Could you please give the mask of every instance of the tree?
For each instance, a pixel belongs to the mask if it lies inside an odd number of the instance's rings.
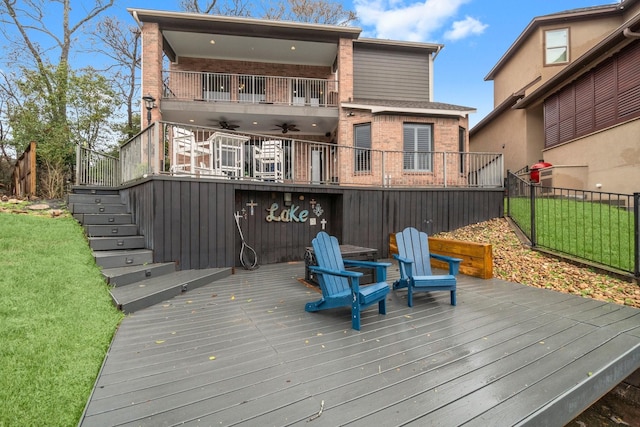
[[[113,145],[114,138],[106,125],[115,112],[117,104],[117,97],[111,82],[102,74],[91,68],[85,68],[80,74],[74,73],[70,75],[68,98],[68,116],[73,145],[83,145],[91,149],[99,149],[104,150]]]
[[[196,0],[180,0],[180,6],[184,11],[193,13],[214,14],[228,16],[251,16],[251,9],[254,5],[253,2],[240,0],[225,0],[221,1],[215,0],[208,0],[204,1]]]
[[[334,25],[346,26],[357,20],[357,16],[355,12],[344,9],[340,3],[329,0],[284,0],[265,10],[263,17],[272,20],[286,20],[299,22]]]
[[[17,146],[32,140],[38,142],[38,153],[47,167],[55,170],[57,176],[62,176],[70,171],[73,163],[73,141],[78,141],[78,136],[71,134],[74,126],[70,126],[68,117],[70,80],[72,73],[69,62],[72,47],[81,39],[78,35],[90,21],[113,5],[115,0],[95,0],[92,6],[89,1],[77,1],[76,11],[86,11],[72,24],[72,0],[0,0],[0,31],[11,47],[4,58],[7,67],[14,71],[9,75],[18,90],[11,95],[12,102],[7,108],[7,116],[11,126],[13,143]],[[60,19],[51,19],[51,11],[57,11],[61,6]],[[60,193],[64,189],[60,188],[53,192]]]
[[[141,64],[140,47],[141,32],[138,27],[124,24],[115,17],[104,17],[98,24],[93,35],[95,49],[112,60],[114,65],[105,71],[111,74],[111,80],[113,87],[117,94],[122,99],[126,109],[126,116],[125,121],[114,126],[114,130],[122,135],[120,143],[128,140],[137,134],[140,130],[140,117],[138,113],[134,113],[134,106],[139,105],[139,90],[136,77]]]
[[[352,11],[344,9],[341,3],[328,0],[282,0],[275,2],[268,2],[259,7],[253,2],[238,0],[208,0],[204,1],[198,0],[181,0],[180,5],[182,9],[188,12],[224,15],[229,16],[258,16],[265,19],[274,20],[287,20],[301,22],[346,26],[357,20],[357,15]]]

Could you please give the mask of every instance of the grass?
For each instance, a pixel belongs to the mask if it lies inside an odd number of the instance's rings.
[[[43,216],[0,213],[0,340],[0,426],[28,425],[75,426],[79,421],[113,335],[122,317],[111,302],[107,286],[92,256],[81,226],[69,216],[53,218]]]
[[[633,212],[603,203],[561,198],[536,198],[535,209],[536,245],[544,247],[622,270],[632,272],[634,267],[634,221]],[[512,217],[529,237],[531,236],[531,203],[529,199],[512,197],[510,211]]]

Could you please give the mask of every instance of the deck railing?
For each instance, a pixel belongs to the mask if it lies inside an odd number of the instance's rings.
[[[320,107],[333,107],[337,106],[338,99],[337,95],[338,85],[337,81],[325,79],[238,74],[177,71],[163,71],[164,98],[191,101],[196,100],[203,101],[275,104],[280,105],[304,105]]]
[[[189,126],[175,123],[155,122],[120,148],[120,179],[123,183],[151,174],[166,174],[211,179],[232,179],[262,182],[315,185],[337,185],[387,187],[483,187],[500,188],[504,185],[503,174],[503,158],[501,153],[419,152],[385,151],[352,147],[326,143],[307,141],[280,136],[221,131],[217,128]],[[98,180],[79,180],[78,184],[97,184]],[[78,168],[86,168],[90,165],[86,163]]]
[[[639,229],[640,193],[622,194],[552,187],[536,184],[520,178],[514,174],[508,173],[508,193],[507,214],[519,227],[531,242],[532,246],[575,257],[612,269],[633,274],[636,279],[640,278],[640,239]]]
[[[103,153],[78,145],[76,152],[76,185],[85,185],[109,187],[116,187],[122,182],[120,174],[120,168],[119,159],[110,155]]]

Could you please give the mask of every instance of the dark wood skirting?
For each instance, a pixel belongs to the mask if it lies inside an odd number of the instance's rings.
[[[418,189],[362,188],[335,186],[299,186],[216,179],[181,178],[165,176],[154,176],[126,186],[122,191],[148,248],[153,250],[155,262],[176,262],[179,269],[191,269],[238,266],[241,242],[234,218],[236,211],[242,215],[241,224],[246,243],[257,252],[259,265],[302,260],[307,246],[324,225],[325,230],[338,238],[341,243],[378,249],[378,257],[388,258],[388,235],[410,226],[432,234],[503,216],[503,189],[453,188],[422,188]],[[277,216],[284,207],[284,193],[291,193],[293,214],[298,220],[301,210],[308,210],[308,219],[303,222],[266,221],[272,203],[278,203]],[[254,204],[252,216],[250,204]]]

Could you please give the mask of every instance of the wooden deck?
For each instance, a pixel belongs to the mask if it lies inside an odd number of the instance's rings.
[[[363,312],[361,332],[352,330],[348,308],[314,313],[304,312],[304,303],[318,298],[317,292],[297,280],[304,277],[304,262],[263,266],[254,271],[242,271],[127,317],[119,328],[85,411],[81,426],[148,425],[191,425],[210,426],[247,425],[390,426],[410,424],[436,426],[509,426],[514,425],[563,426],[640,366],[640,310],[493,279],[485,280],[459,275],[458,306],[449,306],[449,292],[416,293],[413,309],[406,306],[406,290],[391,291],[385,316],[379,315],[375,306]],[[390,283],[398,276],[396,264],[389,268]]]

